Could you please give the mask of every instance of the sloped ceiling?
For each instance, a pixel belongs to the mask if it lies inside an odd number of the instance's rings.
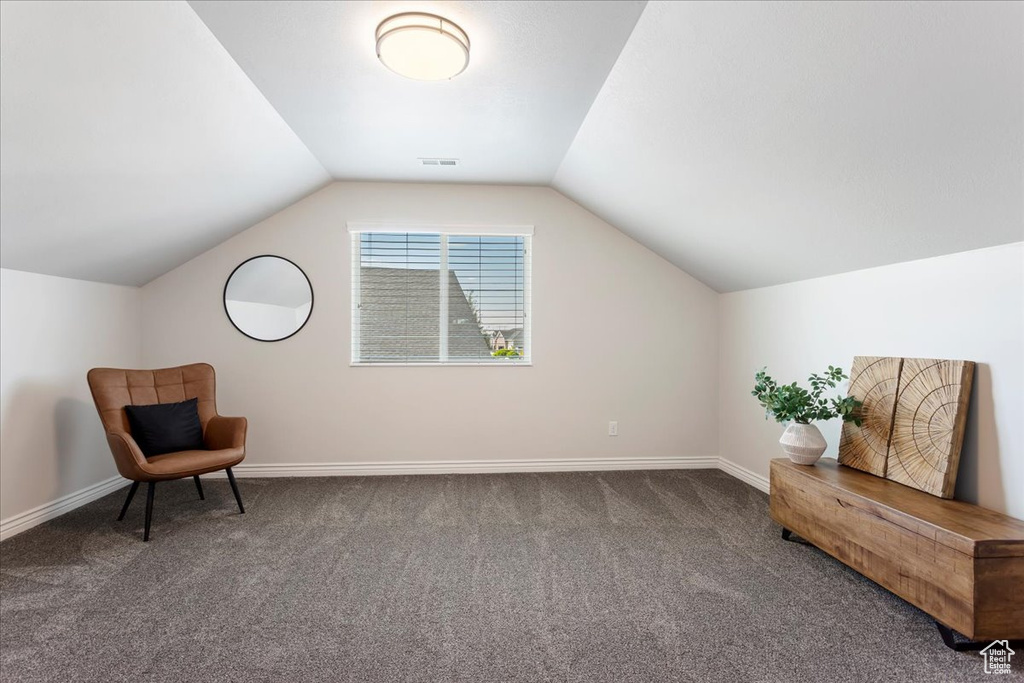
[[[554,179],[554,186],[718,291],[731,291],[1024,240],[1024,3],[811,2],[773,3],[649,3]]]
[[[143,284],[336,178],[347,179],[550,184],[717,290],[731,291],[1024,239],[1024,3],[927,3],[399,2],[195,2],[0,2],[0,239],[3,267],[124,284]],[[419,84],[386,71],[373,56],[373,27],[385,16],[411,8],[442,13],[463,25],[473,41],[471,68],[452,82]],[[418,156],[461,157],[456,169],[418,167]]]
[[[190,0],[193,8],[272,104],[336,179],[548,184],[641,13],[644,2],[563,2],[514,0],[503,2],[298,2],[260,0],[227,2]],[[472,40],[469,69],[451,81],[425,83],[400,77],[384,68],[375,56],[375,26],[387,16],[412,9],[438,12],[463,27]],[[458,167],[423,167],[421,157],[459,158]]]
[[[1,2],[0,7],[0,264],[8,268],[128,285],[142,285],[329,182],[329,175],[185,2]]]

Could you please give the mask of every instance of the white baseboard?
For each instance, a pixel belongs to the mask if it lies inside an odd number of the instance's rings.
[[[129,480],[116,476],[21,513],[17,514],[0,521],[0,541],[40,524],[102,497],[127,485]]]
[[[718,458],[714,456],[690,457],[624,458],[604,458],[466,461],[429,461],[334,463],[242,464],[232,469],[237,477],[310,477],[474,473],[555,472],[666,469],[714,469],[718,467]],[[211,476],[225,476],[221,472]]]
[[[723,458],[718,458],[718,468],[730,475],[766,493],[770,492],[770,484],[769,479],[748,469]]]
[[[769,492],[769,479],[717,456],[691,456],[685,457],[549,459],[541,460],[449,461],[276,464],[242,464],[232,469],[238,477],[315,477],[471,473],[555,472],[675,469],[719,469],[764,492]],[[104,496],[127,485],[129,480],[116,476],[48,503],[0,521],[0,541],[8,538]],[[223,471],[204,476],[225,477]]]

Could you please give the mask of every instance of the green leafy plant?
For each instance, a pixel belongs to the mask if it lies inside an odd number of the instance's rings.
[[[503,348],[492,352],[492,356],[497,357],[522,357],[522,351],[514,348]]]
[[[766,418],[773,417],[777,422],[784,423],[792,421],[803,424],[840,417],[845,422],[854,422],[858,427],[861,423],[859,412],[862,402],[848,396],[822,397],[826,390],[836,388],[841,381],[848,378],[841,369],[830,365],[823,375],[813,374],[807,379],[811,387],[810,392],[796,383],[780,385],[768,374],[765,368],[755,373],[755,384],[752,394],[766,410]]]

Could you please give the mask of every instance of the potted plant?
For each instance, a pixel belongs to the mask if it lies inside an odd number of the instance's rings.
[[[836,388],[841,381],[848,378],[841,369],[830,365],[823,375],[813,374],[809,377],[810,391],[794,383],[780,386],[763,368],[755,374],[755,383],[752,394],[766,410],[766,419],[770,416],[780,423],[789,423],[780,440],[780,445],[789,458],[797,464],[812,465],[820,458],[826,448],[827,444],[819,429],[814,425],[814,421],[842,418],[845,423],[851,421],[859,426],[861,421],[858,410],[863,403],[850,396],[826,398],[821,395],[828,389]]]

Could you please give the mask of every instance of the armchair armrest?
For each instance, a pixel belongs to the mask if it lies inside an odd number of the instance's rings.
[[[118,470],[123,477],[136,481],[144,480],[148,471],[146,458],[134,439],[129,433],[122,431],[107,431],[106,437]]]
[[[231,448],[240,448],[244,449],[247,429],[247,420],[243,417],[235,417],[215,416],[208,421],[204,435],[204,441],[207,448],[211,450],[217,450]]]

